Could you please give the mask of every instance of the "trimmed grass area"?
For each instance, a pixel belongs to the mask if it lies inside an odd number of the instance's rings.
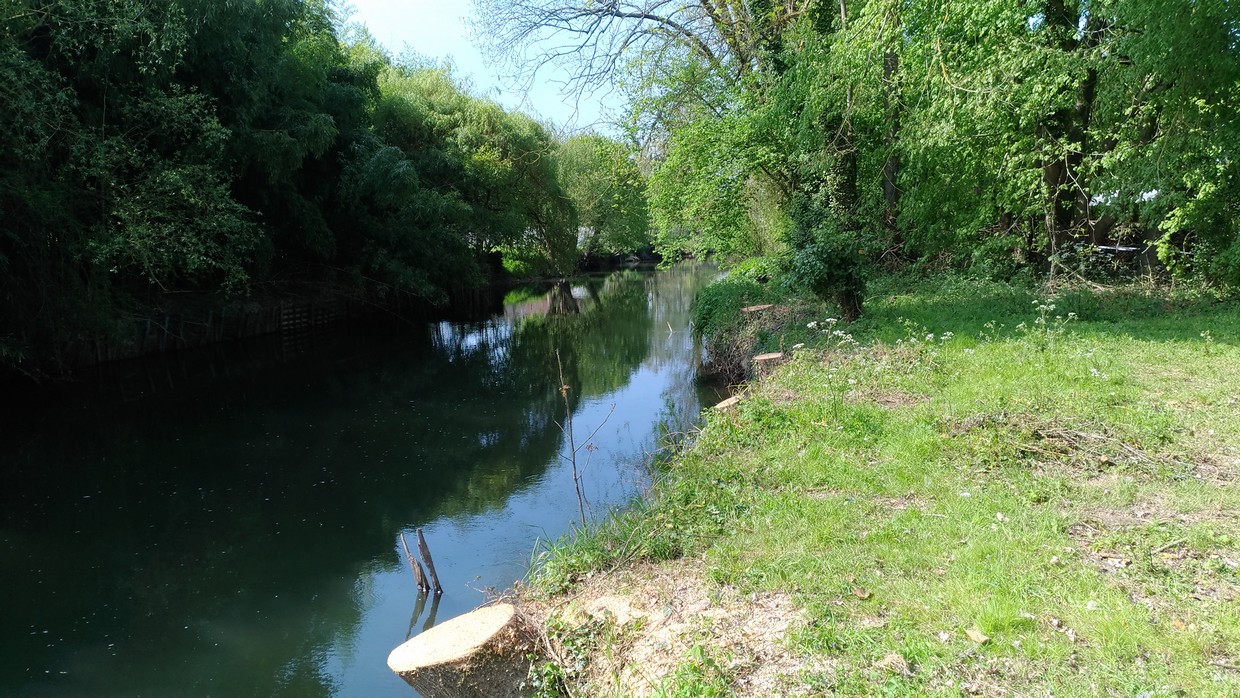
[[[785,695],[873,695],[1240,696],[1240,305],[1184,294],[1139,289],[1064,292],[1050,299],[1018,286],[945,279],[874,292],[864,320],[848,328],[832,325],[824,310],[816,328],[788,328],[804,344],[783,367],[751,384],[737,409],[711,413],[692,447],[672,459],[650,499],[605,528],[557,546],[543,560],[535,588],[562,593],[587,574],[635,561],[702,556],[710,581],[747,593],[786,592],[807,611],[810,623],[787,639],[786,652],[820,660],[785,681]],[[729,667],[729,659],[706,647],[685,666]],[[663,683],[664,695],[689,695],[676,681],[701,680],[688,669]]]

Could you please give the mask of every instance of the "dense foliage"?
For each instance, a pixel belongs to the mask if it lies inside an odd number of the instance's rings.
[[[645,146],[659,246],[714,251],[732,259],[782,254],[788,279],[840,304],[846,317],[859,313],[867,270],[883,265],[914,263],[969,267],[992,276],[1029,269],[1042,273],[1095,274],[1104,264],[1240,285],[1240,9],[1233,0],[851,0],[819,2],[621,0],[605,3],[566,0],[476,1],[497,49],[534,71],[550,60],[575,64],[583,92],[614,76],[630,98],[633,134]]]
[[[534,273],[567,274],[577,266],[579,235],[586,250],[629,251],[646,244],[644,181],[621,144],[595,136],[564,142],[540,123],[469,93],[441,66],[392,61],[361,28],[343,26],[329,0],[0,0],[0,260],[0,363],[31,372],[57,372],[66,345],[119,333],[124,318],[191,297],[339,293],[383,303],[402,296],[433,303],[494,276],[500,256]]]
[[[632,251],[647,245],[650,222],[645,190],[645,180],[626,148],[617,142],[595,134],[586,134],[568,138],[558,151],[559,178],[579,214],[581,227],[580,248],[585,255],[618,254]]]

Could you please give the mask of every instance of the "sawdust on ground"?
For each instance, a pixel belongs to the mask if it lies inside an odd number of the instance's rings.
[[[636,564],[582,581],[568,597],[525,606],[543,625],[583,629],[605,638],[596,644],[576,637],[569,647],[553,633],[549,639],[562,664],[585,660],[582,675],[573,678],[574,695],[643,697],[653,695],[661,683],[687,661],[694,647],[700,647],[731,676],[730,696],[799,696],[811,694],[810,680],[832,672],[825,660],[800,657],[789,646],[788,639],[808,624],[808,615],[785,594],[769,593],[742,595],[733,588],[708,581],[702,560],[686,559],[656,564]],[[567,656],[582,652],[584,646],[588,656]]]

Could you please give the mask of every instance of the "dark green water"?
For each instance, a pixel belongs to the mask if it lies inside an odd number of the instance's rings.
[[[713,274],[709,268],[684,266],[661,272],[624,272],[579,283],[571,294],[512,294],[502,314],[469,323],[442,323],[380,334],[348,331],[290,350],[269,343],[244,349],[250,360],[209,358],[194,378],[152,369],[117,395],[95,395],[7,419],[0,453],[0,696],[414,696],[385,666],[386,654],[410,635],[480,605],[490,587],[506,587],[525,575],[537,541],[570,531],[577,513],[561,420],[555,350],[560,350],[579,440],[606,419],[583,479],[594,518],[628,501],[648,483],[646,466],[664,428],[686,428],[701,410],[688,312],[693,295]],[[417,608],[415,589],[397,537],[423,526],[446,591],[439,603]]]

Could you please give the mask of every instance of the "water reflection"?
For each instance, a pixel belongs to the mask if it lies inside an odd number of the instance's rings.
[[[536,538],[564,533],[577,515],[572,483],[559,456],[564,450],[555,351],[560,350],[577,428],[589,432],[616,404],[616,413],[594,440],[599,446],[583,476],[594,514],[625,500],[645,484],[641,464],[654,446],[661,420],[695,414],[694,346],[688,335],[688,303],[709,272],[685,266],[659,274],[627,272],[512,300],[505,313],[476,322],[443,323],[380,337],[348,333],[292,362],[248,372],[229,366],[227,380],[106,410],[62,410],[0,446],[0,573],[7,591],[0,603],[0,695],[213,695],[246,696],[411,695],[383,664],[388,651],[410,634],[478,605],[487,587],[504,587],[523,574]],[[446,593],[421,607],[396,537],[424,526]]]

